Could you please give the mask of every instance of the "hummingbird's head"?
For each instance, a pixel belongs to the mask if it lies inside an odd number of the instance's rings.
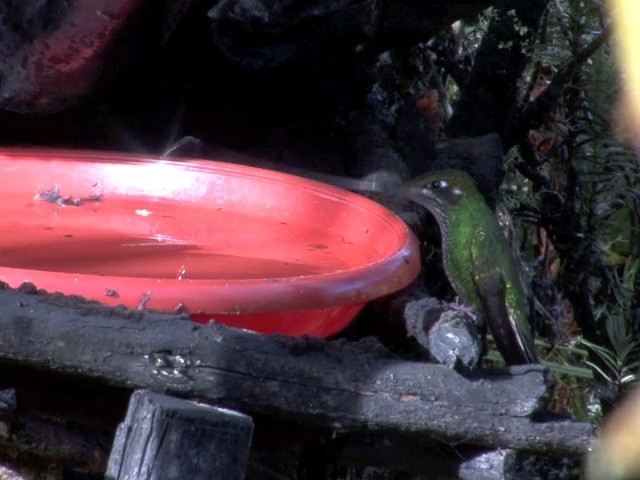
[[[458,170],[440,170],[425,174],[409,181],[405,193],[411,200],[427,208],[436,218],[440,222],[444,220],[449,212],[457,207],[465,200],[479,195],[477,188],[472,178],[465,172]]]

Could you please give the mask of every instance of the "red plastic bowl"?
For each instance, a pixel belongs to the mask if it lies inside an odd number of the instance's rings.
[[[417,242],[405,224],[390,211],[362,196],[310,180],[263,169],[204,160],[168,160],[128,154],[28,149],[0,151],[0,279],[15,287],[26,281],[46,290],[79,295],[111,305],[123,304],[129,307],[189,312],[195,321],[213,321],[266,333],[327,336],[345,328],[367,301],[394,292],[414,280],[420,268]]]

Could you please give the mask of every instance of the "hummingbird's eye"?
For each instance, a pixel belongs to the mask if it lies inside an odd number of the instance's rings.
[[[429,188],[435,189],[446,188],[447,186],[447,182],[443,180],[439,180],[432,182],[429,186],[431,187]]]

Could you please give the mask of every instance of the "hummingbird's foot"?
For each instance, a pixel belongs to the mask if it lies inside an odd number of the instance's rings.
[[[450,309],[468,316],[477,324],[478,322],[478,315],[476,311],[470,306],[459,302],[459,298],[456,297],[456,301],[448,304]]]

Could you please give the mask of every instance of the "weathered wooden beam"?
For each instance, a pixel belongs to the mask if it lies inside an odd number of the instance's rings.
[[[118,428],[106,474],[107,480],[161,480],[167,478],[221,480],[244,480],[253,427],[251,418],[237,412],[201,404],[140,389],[132,395],[125,420]]]
[[[77,298],[58,295],[28,294],[5,289],[0,291],[0,361],[43,367],[58,372],[78,375],[129,388],[144,388],[202,400],[254,414],[264,414],[294,420],[305,425],[345,430],[358,429],[438,439],[443,442],[518,449],[552,455],[581,455],[594,439],[592,425],[565,420],[532,421],[530,417],[543,408],[548,392],[544,369],[532,365],[508,371],[481,372],[467,378],[443,366],[397,360],[374,340],[352,343],[303,338],[270,337],[216,325],[200,326],[178,315],[109,308]]]

